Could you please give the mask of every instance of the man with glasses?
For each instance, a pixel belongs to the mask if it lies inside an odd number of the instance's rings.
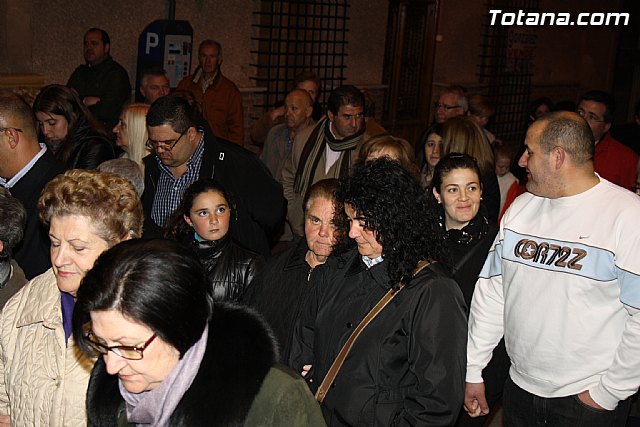
[[[169,218],[180,202],[185,191],[192,183],[201,178],[215,179],[233,198],[235,223],[230,229],[231,238],[246,248],[268,256],[270,241],[284,219],[284,200],[280,184],[274,180],[262,162],[252,153],[228,141],[216,138],[206,125],[200,126],[203,122],[195,107],[182,97],[169,95],[160,98],[150,106],[146,119],[149,138],[146,145],[153,153],[144,158],[145,170],[145,190],[142,197],[145,214],[144,237],[155,237],[160,235]]]
[[[457,85],[453,85],[444,89],[439,96],[438,100],[434,105],[434,116],[435,122],[441,124],[450,118],[460,116],[467,113],[468,107],[468,101],[463,88]]]
[[[614,139],[608,131],[611,127],[615,108],[614,98],[608,93],[592,89],[581,96],[577,109],[577,113],[586,120],[594,136],[595,142],[594,169],[602,177],[628,190],[635,186],[636,170],[638,163],[638,155],[631,149]]]
[[[416,160],[420,168],[424,167],[425,157],[425,147],[427,138],[435,124],[441,124],[451,118],[467,114],[468,108],[468,100],[466,96],[466,90],[462,87],[458,85],[452,85],[445,88],[440,94],[437,101],[433,104],[434,112],[434,121],[421,135],[415,147]]]
[[[43,144],[38,143],[35,118],[29,105],[18,95],[5,95],[0,97],[0,185],[8,189],[14,197],[21,201],[27,212],[27,221],[22,242],[14,248],[13,256],[23,270],[27,279],[31,279],[49,269],[51,265],[49,252],[50,242],[47,231],[43,228],[39,220],[37,205],[38,199],[43,188],[52,178],[64,172],[64,167]]]
[[[291,149],[291,153],[284,162],[282,170],[282,183],[288,203],[287,218],[294,234],[298,236],[304,236],[304,223],[303,200],[309,187],[321,180],[329,178],[339,178],[347,174],[355,162],[362,144],[370,136],[366,134],[364,113],[365,101],[364,94],[353,85],[343,85],[333,90],[328,99],[326,117],[322,118],[315,126],[310,126],[296,136]]]

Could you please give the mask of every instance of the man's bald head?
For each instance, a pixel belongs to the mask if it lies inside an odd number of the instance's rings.
[[[285,99],[285,104],[287,99],[297,99],[303,106],[308,107],[306,106],[313,107],[313,100],[310,95],[306,90],[300,89],[295,89],[290,91]]]
[[[595,148],[594,136],[587,122],[576,113],[566,111],[550,112],[543,116],[532,124],[541,128],[539,139],[539,143],[542,149],[548,153],[555,147],[561,147],[569,156],[575,165],[582,165],[593,159]]]
[[[302,128],[308,123],[313,112],[313,100],[307,91],[300,89],[294,89],[289,93],[285,99],[285,123],[288,128],[296,131]]]
[[[30,140],[37,140],[36,126],[36,122],[31,108],[23,98],[14,94],[0,95],[0,127],[5,128],[16,128],[20,129],[25,137]]]

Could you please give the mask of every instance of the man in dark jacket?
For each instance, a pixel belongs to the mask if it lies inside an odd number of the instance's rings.
[[[148,143],[154,154],[145,157],[145,191],[142,198],[145,212],[145,237],[159,236],[161,228],[165,226],[168,218],[178,205],[186,189],[199,178],[213,178],[232,196],[236,204],[233,210],[237,216],[237,226],[231,232],[231,237],[242,246],[268,257],[270,240],[284,220],[285,204],[281,185],[275,181],[266,168],[254,154],[235,144],[215,137],[197,114],[197,110],[183,98],[176,96],[167,96],[159,99],[152,105],[147,115]]]
[[[69,79],[67,86],[75,89],[85,104],[107,131],[111,131],[117,122],[122,106],[131,97],[131,88],[127,71],[110,56],[110,39],[106,31],[98,28],[91,28],[85,33],[83,54],[86,63],[78,66]]]
[[[64,166],[58,162],[44,144],[38,144],[35,119],[29,105],[17,95],[0,96],[0,184],[9,190],[13,196],[22,202],[27,212],[27,220],[23,241],[14,248],[13,257],[24,271],[26,278],[30,279],[42,273],[51,267],[49,252],[50,242],[46,231],[39,221],[37,207],[38,199],[43,188],[51,179],[64,171]]]

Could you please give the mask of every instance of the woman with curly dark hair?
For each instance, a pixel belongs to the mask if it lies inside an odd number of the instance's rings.
[[[345,206],[342,216],[349,227],[348,236],[352,243],[342,241],[314,279],[316,289],[298,329],[290,363],[305,375],[321,406],[328,426],[452,425],[461,407],[464,387],[466,340],[466,310],[462,294],[441,263],[444,251],[437,214],[417,180],[397,163],[384,157],[355,167],[351,175],[341,179],[336,195],[337,201]],[[334,378],[326,375],[348,341],[353,344]],[[361,322],[366,317],[371,318],[372,309],[383,306],[365,328]],[[353,342],[354,331],[361,331]]]

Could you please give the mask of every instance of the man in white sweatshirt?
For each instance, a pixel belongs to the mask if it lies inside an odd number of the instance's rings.
[[[605,426],[624,425],[630,397],[640,385],[640,230],[637,224],[640,213],[640,197],[599,177],[593,170],[594,139],[587,123],[575,113],[557,112],[545,116],[530,126],[526,139],[527,149],[518,163],[527,169],[527,193],[516,199],[501,221],[499,233],[478,280],[470,309],[465,400],[465,408],[471,416],[486,415],[489,411],[484,395],[482,371],[490,359],[493,349],[503,335],[511,361],[510,377],[505,385],[503,403],[506,424],[510,426]]]

